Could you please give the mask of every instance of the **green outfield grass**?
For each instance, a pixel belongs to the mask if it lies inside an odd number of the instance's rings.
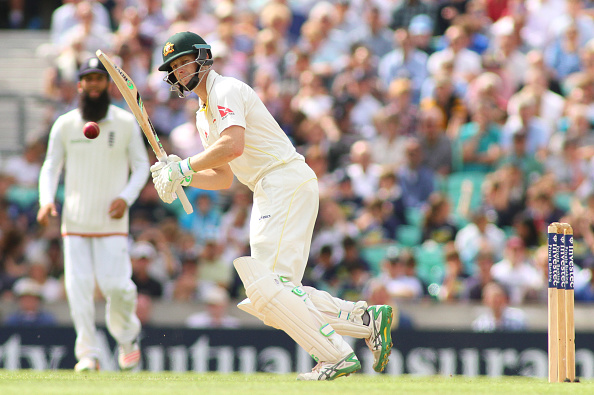
[[[53,371],[36,371],[28,370],[12,371],[0,370],[0,395],[11,395],[80,394],[84,395],[105,394],[111,395],[160,394],[225,394],[242,395],[279,394],[283,395],[300,394],[344,395],[349,394],[365,395],[378,394],[503,394],[507,395],[522,394],[594,394],[594,381],[590,380],[572,384],[567,383],[549,384],[543,379],[515,377],[488,378],[484,377],[468,378],[459,376],[451,377],[434,376],[428,377],[373,375],[357,374],[330,382],[297,382],[295,374],[254,374],[182,373],[178,374],[168,372],[152,373],[148,372],[132,373],[107,372],[78,374],[67,370]]]

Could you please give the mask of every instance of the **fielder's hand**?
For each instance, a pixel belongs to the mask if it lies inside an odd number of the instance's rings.
[[[155,187],[162,201],[166,203],[172,203],[177,197],[175,191],[178,185],[187,186],[191,182],[192,176],[183,176],[180,164],[181,158],[176,155],[169,155],[166,162],[156,162],[150,169]]]
[[[121,198],[118,198],[111,202],[109,209],[109,214],[111,218],[115,219],[119,219],[123,217],[125,213],[127,208],[127,204],[126,201]]]
[[[37,214],[37,220],[40,225],[45,226],[49,223],[49,217],[51,216],[56,217],[58,214],[56,207],[54,203],[50,203],[43,205],[39,210]]]

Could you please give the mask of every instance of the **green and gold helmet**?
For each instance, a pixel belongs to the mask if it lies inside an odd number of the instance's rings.
[[[210,47],[200,35],[187,31],[177,33],[170,37],[164,45],[162,50],[163,62],[158,69],[168,73],[164,80],[172,85],[172,90],[174,87],[183,98],[183,91],[190,91],[194,89],[200,81],[199,74],[203,67],[210,67],[213,63]],[[170,65],[174,60],[182,56],[196,53],[196,62],[198,66],[196,73],[186,86],[178,82]]]

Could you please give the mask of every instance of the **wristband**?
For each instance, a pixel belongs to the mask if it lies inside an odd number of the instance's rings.
[[[185,187],[189,186],[192,180],[193,176],[191,175],[186,177],[182,180],[181,185]]]
[[[192,175],[196,172],[191,168],[190,163],[190,157],[188,157],[188,158],[182,161],[178,162],[181,174],[185,177]]]

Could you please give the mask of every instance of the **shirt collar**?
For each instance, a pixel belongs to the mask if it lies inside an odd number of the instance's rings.
[[[206,81],[207,101],[208,102],[208,95],[212,89],[215,79],[220,75],[215,71],[216,70],[210,69],[209,73],[208,73]],[[204,105],[204,104],[201,99],[199,99],[200,101],[199,102],[201,106]],[[206,103],[207,106],[209,104],[207,103]]]

